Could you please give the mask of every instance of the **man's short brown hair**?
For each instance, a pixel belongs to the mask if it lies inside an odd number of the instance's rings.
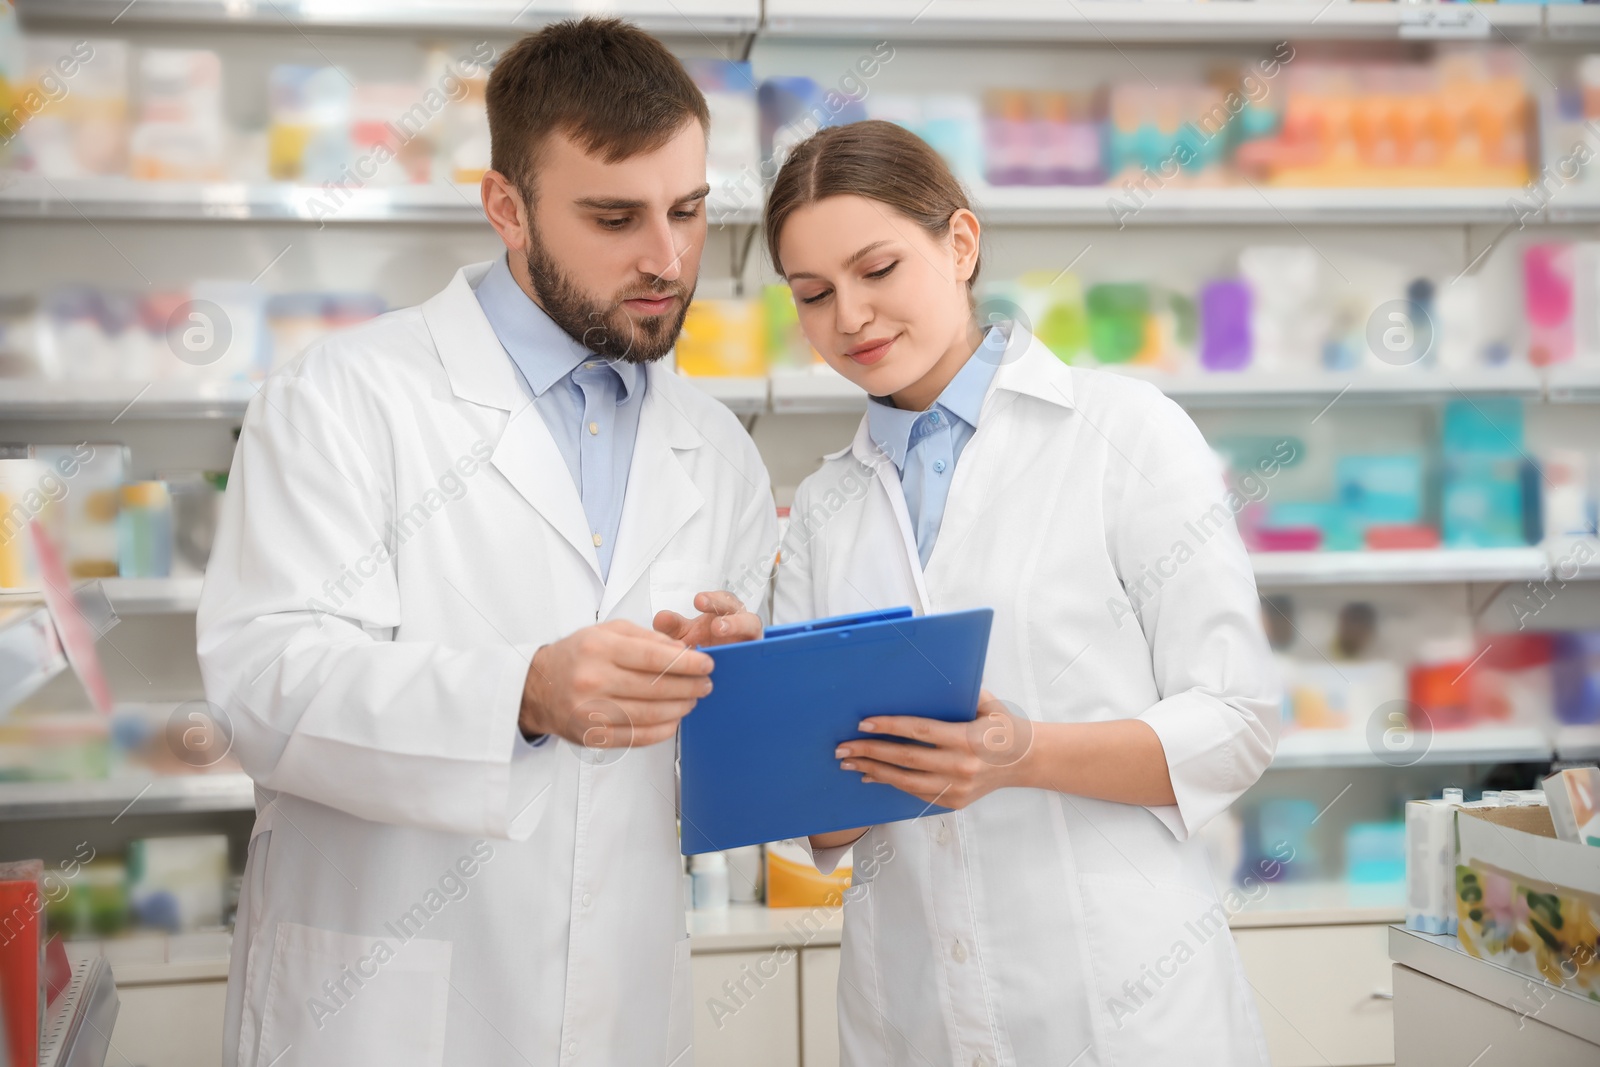
[[[491,138],[491,166],[512,181],[527,196],[532,193],[539,152],[546,138],[558,131],[610,164],[662,147],[692,118],[709,130],[709,113],[704,97],[675,56],[657,38],[619,19],[589,17],[558,22],[521,39],[498,60],[489,78],[486,101]]]

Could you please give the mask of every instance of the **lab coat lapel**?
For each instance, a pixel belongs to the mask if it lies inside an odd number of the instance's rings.
[[[491,265],[486,263],[461,268],[444,290],[421,306],[423,315],[456,397],[467,401],[508,411],[508,420],[491,457],[494,465],[529,504],[564,538],[599,580],[599,563],[579,492],[549,430],[517,380],[516,372],[477,301],[472,286]]]
[[[886,495],[899,532],[905,562],[911,574],[921,613],[926,614],[932,610],[925,583],[920,557],[896,466],[871,438],[869,419],[864,415],[851,446],[854,457],[873,472],[880,489]]]
[[[1068,410],[1072,407],[1070,372],[1043,343],[1029,335],[1018,338],[1022,354],[999,367],[981,410],[976,431],[957,464],[937,542],[929,560],[929,572],[944,558],[955,554],[982,515],[988,510],[989,502],[1016,491],[1015,482],[1029,475],[1032,456],[1026,445],[1018,445],[1018,413],[1012,410],[1022,396],[1030,396]]]
[[[677,453],[700,447],[703,437],[682,412],[674,393],[680,384],[672,373],[655,362],[647,366],[648,386],[641,411],[619,527],[618,537],[600,610],[602,619],[616,606],[646,572],[650,564],[705,502],[703,496]]]

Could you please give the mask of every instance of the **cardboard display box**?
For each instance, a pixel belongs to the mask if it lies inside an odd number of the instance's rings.
[[[1600,1001],[1600,848],[1557,840],[1548,807],[1519,806],[1460,810],[1456,813],[1458,940],[1468,953]]]

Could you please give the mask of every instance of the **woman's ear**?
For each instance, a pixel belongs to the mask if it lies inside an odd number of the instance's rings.
[[[959,208],[950,217],[950,235],[955,261],[956,280],[964,285],[973,276],[979,259],[981,230],[980,223],[973,212],[966,208]]]

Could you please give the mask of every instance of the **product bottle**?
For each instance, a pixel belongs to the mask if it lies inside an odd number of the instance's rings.
[[[721,852],[711,852],[690,857],[690,871],[693,893],[693,907],[697,910],[725,909],[729,903],[729,879],[726,855]]]

